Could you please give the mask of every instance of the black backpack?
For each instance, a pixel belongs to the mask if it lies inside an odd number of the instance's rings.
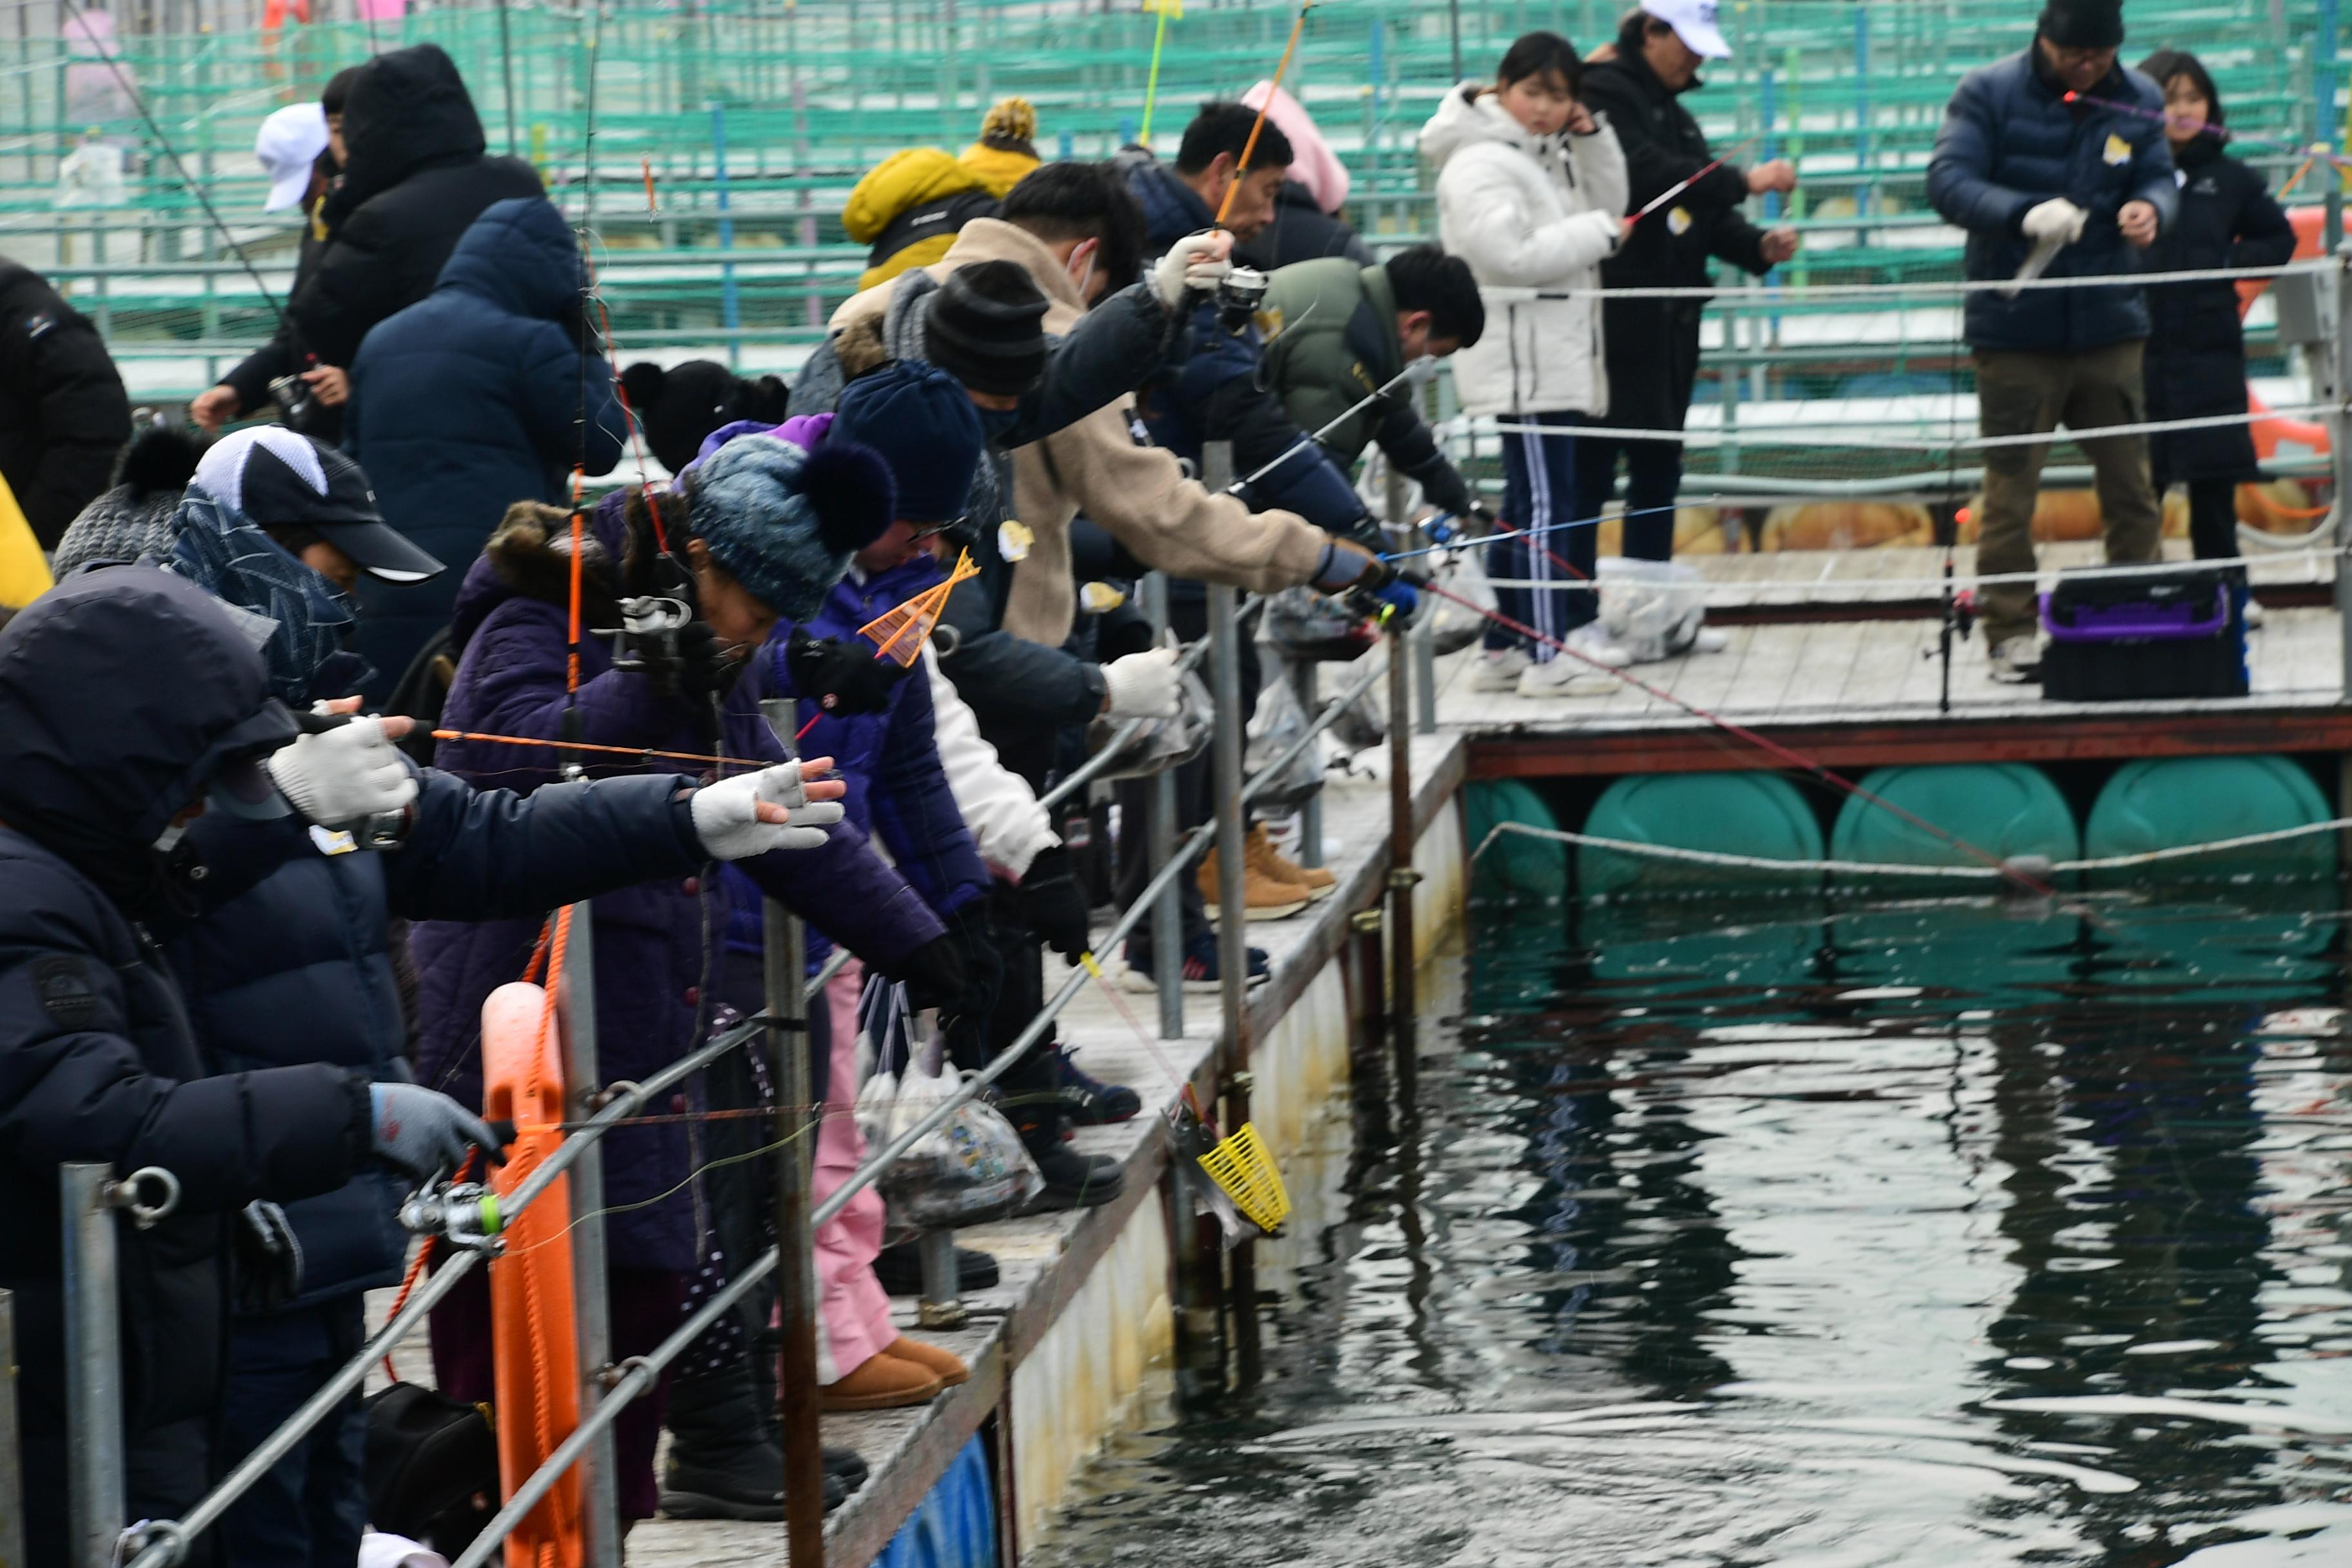
[[[376,1530],[414,1539],[453,1561],[489,1521],[500,1505],[499,1459],[490,1406],[463,1403],[419,1384],[397,1383],[367,1398],[366,1464],[371,1522]]]

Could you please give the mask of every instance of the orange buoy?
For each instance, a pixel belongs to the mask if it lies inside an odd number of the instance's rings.
[[[497,1432],[503,1496],[509,1498],[577,1426],[580,1413],[568,1177],[560,1177],[505,1231],[506,1250],[489,1263]],[[506,1165],[493,1172],[493,1189],[507,1196],[561,1145],[565,1110],[560,1054],[546,989],[518,981],[500,986],[484,1002],[481,1028],[485,1117],[514,1122],[519,1130]],[[575,1467],[519,1524],[504,1547],[507,1568],[571,1568],[584,1562],[583,1503],[579,1472]]]

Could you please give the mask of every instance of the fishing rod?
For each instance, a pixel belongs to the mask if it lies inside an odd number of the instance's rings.
[[[2217,121],[2196,121],[2196,133],[2210,134],[2223,142],[2240,142],[2282,153],[2303,154],[2308,159],[2325,162],[2340,172],[2352,173],[2352,160],[2328,151],[2326,142],[2300,143],[2235,131]],[[2082,103],[2168,125],[2174,123],[2174,117],[2163,110],[2070,89],[2061,97],[2068,104]]]
[[[1316,431],[1303,436],[1289,447],[1250,474],[1232,482],[1223,493],[1237,497],[1245,488],[1270,474],[1298,453],[1318,444],[1368,406],[1382,399],[1400,384],[1410,380],[1426,381],[1434,377],[1440,363],[1430,357],[1409,363],[1404,369]]]
[[[291,330],[286,309],[263,280],[259,273],[212,202],[205,187],[195,180],[173,143],[163,132],[142,94],[120,61],[118,47],[110,38],[100,46],[100,56],[133,105],[153,140],[171,161],[184,185],[194,195],[205,216],[247,273],[253,285],[278,319],[281,329]],[[87,37],[97,38],[78,0],[62,0],[65,6]]]
[[[1751,137],[1738,143],[1678,183],[1667,188],[1626,218],[1627,226],[1639,222],[1685,192],[1706,175],[1728,163],[1738,153],[1754,144],[1760,137]]]
[[[1214,226],[1223,227],[1233,205],[1271,109],[1299,41],[1307,15],[1316,0],[1303,0],[1265,101],[1260,108],[1215,215]]]

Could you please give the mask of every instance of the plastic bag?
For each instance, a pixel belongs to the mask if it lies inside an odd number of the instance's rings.
[[[1265,637],[1285,658],[1328,662],[1348,662],[1359,658],[1379,641],[1379,633],[1362,615],[1348,608],[1340,600],[1302,586],[1283,590],[1267,600]]]
[[[1304,734],[1308,721],[1288,679],[1282,677],[1278,657],[1261,658],[1269,678],[1263,681],[1247,732],[1244,763],[1245,775],[1253,780]],[[1262,815],[1278,815],[1298,808],[1322,786],[1322,772],[1319,743],[1306,745],[1278,778],[1265,784],[1250,800],[1252,808]],[[1261,655],[1271,654],[1271,648],[1261,647]]]
[[[1119,747],[1118,759],[1097,776],[1106,780],[1150,777],[1194,759],[1210,744],[1213,731],[1213,709],[1208,690],[1196,670],[1187,670],[1181,679],[1179,712],[1171,719],[1148,721],[1136,737]],[[1130,721],[1100,716],[1090,722],[1086,732],[1089,756],[1107,747]]]
[[[1442,657],[1463,650],[1479,642],[1488,623],[1482,611],[1499,607],[1483,564],[1483,545],[1454,550],[1432,558],[1439,563],[1433,579],[1453,593],[1474,601],[1479,609],[1437,595],[1425,595],[1423,605],[1436,655]]]
[[[1006,1218],[1043,1189],[1042,1176],[1012,1125],[996,1108],[975,1100],[966,1102],[882,1172],[875,1184],[886,1200],[892,1226],[922,1229],[961,1227]],[[937,1034],[922,1048],[912,1052],[903,1072],[877,1071],[860,1089],[856,1105],[859,1127],[870,1148],[880,1149],[956,1093],[964,1081],[961,1072],[940,1064]],[[903,988],[894,987],[893,1005],[903,1013]]]
[[[1667,658],[1689,649],[1705,624],[1704,584],[1695,568],[1674,563],[1608,557],[1599,560],[1597,576],[1601,584],[1599,617],[1612,641],[1631,654],[1636,663]]]

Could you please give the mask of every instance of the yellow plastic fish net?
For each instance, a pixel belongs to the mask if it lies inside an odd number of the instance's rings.
[[[1214,1183],[1230,1196],[1241,1213],[1265,1232],[1274,1232],[1289,1214],[1292,1206],[1276,1163],[1252,1123],[1246,1123],[1200,1157],[1199,1163]]]

